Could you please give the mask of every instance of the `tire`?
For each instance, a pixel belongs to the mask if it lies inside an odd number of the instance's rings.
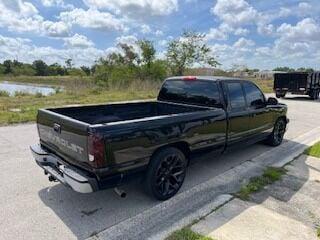
[[[320,89],[317,89],[316,92],[315,100],[318,100],[320,96],[319,97],[320,91]]]
[[[274,126],[274,128],[270,136],[267,138],[266,143],[271,146],[278,146],[282,143],[284,135],[286,128],[286,123],[284,119],[281,118],[277,120]]]
[[[147,171],[145,179],[145,189],[148,194],[159,200],[166,200],[174,196],[178,192],[182,185],[186,174],[187,164],[187,160],[185,156],[179,149],[170,147],[159,150],[152,158]]]
[[[310,95],[310,96],[312,100],[316,100],[319,99],[319,90],[313,90]]]
[[[284,98],[286,94],[287,93],[276,93],[276,98]]]

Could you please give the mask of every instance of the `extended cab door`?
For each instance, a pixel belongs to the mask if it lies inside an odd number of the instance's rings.
[[[227,80],[229,81],[224,81],[223,86],[227,101],[228,123],[228,145],[241,141],[243,141],[247,139],[249,135],[249,122],[250,118],[246,103],[243,89],[242,84],[238,81],[233,81]]]
[[[262,138],[270,134],[273,128],[272,114],[270,110],[267,106],[266,101],[264,95],[258,87],[254,84],[250,82],[244,82],[243,87],[248,107],[247,111],[248,111],[250,117],[249,120],[249,131],[250,137],[256,138]]]

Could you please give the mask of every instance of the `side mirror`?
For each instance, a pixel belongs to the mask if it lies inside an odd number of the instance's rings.
[[[276,98],[270,97],[269,97],[267,101],[267,105],[277,105],[278,104],[278,100]]]
[[[255,108],[255,109],[264,108],[266,105],[266,103],[260,99],[258,100],[256,100],[251,103],[251,106]]]

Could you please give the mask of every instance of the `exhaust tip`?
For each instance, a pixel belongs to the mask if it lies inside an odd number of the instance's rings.
[[[118,188],[114,188],[115,193],[122,198],[126,198],[127,195],[126,192]]]

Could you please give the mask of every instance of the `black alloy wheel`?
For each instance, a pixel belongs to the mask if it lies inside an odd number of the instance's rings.
[[[284,119],[278,119],[275,124],[274,127],[272,134],[271,134],[267,140],[267,143],[272,146],[278,146],[282,143],[283,139],[286,129],[286,123]]]
[[[183,184],[186,173],[187,163],[186,159],[183,153],[179,149],[169,147],[161,150],[152,158],[150,165],[147,172],[146,181],[146,188],[149,193],[159,200],[165,200],[170,198],[176,194],[179,190]]]

